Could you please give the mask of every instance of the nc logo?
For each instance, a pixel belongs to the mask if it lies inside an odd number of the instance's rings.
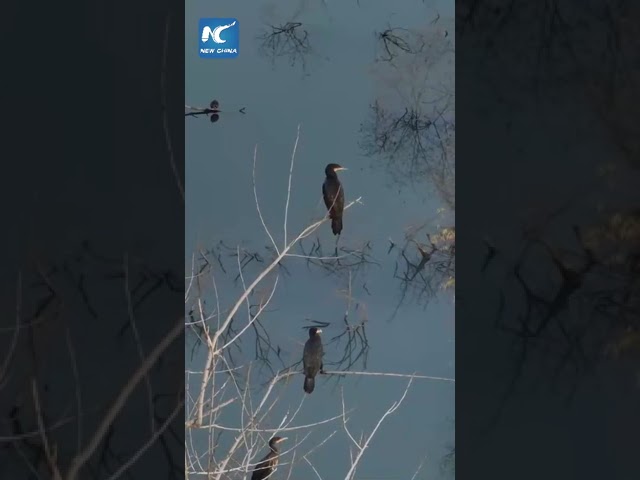
[[[202,18],[199,22],[200,41],[199,42],[199,56],[202,58],[234,58],[238,56],[239,50],[239,25],[237,20],[233,18]]]

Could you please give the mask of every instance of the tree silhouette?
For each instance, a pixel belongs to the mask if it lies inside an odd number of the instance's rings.
[[[298,63],[301,67],[304,74],[307,68],[307,57],[312,51],[309,39],[309,34],[301,22],[287,22],[280,25],[268,25],[263,32],[257,38],[260,43],[259,49],[274,65],[277,59],[284,56],[288,61],[292,68]]]

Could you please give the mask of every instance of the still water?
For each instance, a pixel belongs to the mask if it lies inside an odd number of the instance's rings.
[[[211,263],[199,277],[205,312],[216,314],[216,289],[221,312],[228,312],[242,293],[242,281],[249,285],[274,258],[271,243],[258,215],[253,184],[255,162],[255,186],[262,217],[279,249],[284,243],[285,206],[290,192],[286,223],[289,240],[325,214],[320,193],[326,164],[336,162],[349,169],[340,173],[348,203],[360,199],[344,213],[344,229],[337,245],[340,264],[330,259],[311,261],[303,256],[333,257],[337,243],[326,222],[290,252],[301,256],[289,257],[257,286],[249,303],[258,304],[270,296],[277,276],[277,286],[257,325],[241,334],[241,348],[231,349],[231,361],[251,387],[251,401],[259,402],[273,374],[300,361],[309,324],[322,323],[325,352],[325,369],[441,377],[448,380],[414,379],[401,406],[383,421],[360,461],[355,478],[410,478],[422,466],[415,478],[449,478],[454,473],[442,463],[455,446],[454,300],[451,279],[423,267],[415,274],[423,252],[429,252],[427,232],[434,238],[446,227],[454,227],[454,191],[435,187],[433,172],[419,160],[437,155],[437,149],[413,144],[400,133],[388,135],[388,141],[402,144],[382,152],[374,146],[386,138],[376,131],[371,105],[379,102],[378,126],[391,123],[380,111],[417,126],[427,117],[448,127],[448,139],[453,136],[453,2],[378,2],[333,4],[320,1],[258,3],[250,6],[227,2],[212,3],[198,0],[186,3],[186,105],[206,107],[213,98],[220,102],[220,119],[212,124],[205,116],[185,118],[186,150],[186,265],[201,264],[204,253]],[[317,379],[314,394],[305,397],[300,374],[278,384],[271,400],[278,400],[259,427],[275,430],[285,416],[296,415],[290,427],[309,425],[341,414],[343,397],[350,431],[356,439],[369,435],[382,415],[405,391],[409,378],[355,375]],[[349,449],[355,448],[340,419],[283,433],[288,439],[279,478],[286,478],[292,461],[291,478],[314,478],[315,472],[302,456],[314,449],[307,457],[322,478],[344,478],[350,466]],[[240,25],[240,54],[236,59],[212,60],[198,57],[198,20],[202,17],[238,18]],[[211,460],[207,431],[193,431],[193,447],[203,458],[192,470],[216,469],[238,432],[218,428],[214,432],[219,443]],[[204,346],[193,350],[194,336],[187,344],[187,369],[202,372],[208,355]],[[215,421],[219,426],[238,428],[243,420],[239,407],[232,405]],[[189,374],[188,412],[200,388],[201,375]],[[234,317],[233,327],[237,333],[247,325],[247,307],[243,304]],[[269,433],[254,438],[258,451],[254,463],[265,454]],[[198,311],[195,292],[191,294],[185,309]],[[297,141],[290,191],[289,181],[292,153]],[[227,478],[245,478],[237,470]],[[450,141],[448,159],[456,158]],[[242,446],[237,452],[238,463],[245,453]],[[348,343],[347,323],[354,338]],[[273,26],[285,30],[275,36]],[[225,468],[238,467],[232,460]]]

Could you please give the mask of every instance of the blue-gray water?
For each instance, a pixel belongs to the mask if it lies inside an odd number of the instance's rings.
[[[366,318],[366,334],[370,345],[365,370],[455,378],[454,351],[454,305],[451,290],[440,291],[427,304],[409,293],[390,322],[401,297],[401,286],[393,271],[408,228],[424,224],[434,232],[439,225],[453,225],[453,212],[446,210],[429,182],[420,179],[412,184],[395,182],[382,160],[362,154],[360,125],[368,119],[369,105],[378,99],[389,104],[401,104],[425,84],[432,86],[423,93],[425,103],[436,97],[436,86],[447,84],[453,90],[452,53],[427,72],[403,66],[398,71],[373,61],[376,53],[376,34],[390,26],[411,29],[436,39],[452,21],[453,2],[425,3],[417,1],[397,5],[379,1],[360,6],[354,1],[339,5],[318,1],[245,4],[195,1],[186,4],[185,75],[185,104],[204,107],[215,97],[223,110],[220,121],[213,125],[205,118],[186,118],[186,266],[197,251],[212,248],[220,242],[260,252],[269,263],[264,247],[271,244],[257,215],[252,186],[253,151],[257,143],[256,182],[262,213],[278,245],[281,245],[289,168],[298,125],[301,131],[294,168],[288,223],[289,238],[324,214],[321,196],[324,166],[334,161],[350,169],[341,173],[348,202],[360,196],[363,202],[347,210],[339,246],[359,250],[369,241],[371,258],[379,264],[352,272],[352,295],[359,308],[351,312],[350,321]],[[441,470],[441,459],[454,447],[454,382],[415,380],[401,408],[387,418],[367,449],[355,478],[410,478],[424,459],[424,466],[416,478],[438,478],[451,474]],[[327,343],[344,330],[345,299],[342,293],[348,286],[348,272],[334,276],[297,258],[287,258],[284,263],[289,273],[280,275],[277,291],[261,320],[286,365],[300,360],[309,319],[331,323],[324,330],[327,370],[340,368],[329,364],[341,355],[345,344]],[[403,394],[407,378],[349,376],[339,382],[318,378],[315,392],[305,399],[296,424],[310,423],[340,414],[342,387],[347,408],[355,409],[348,424],[354,436],[371,431],[380,416]],[[300,447],[292,478],[313,478],[314,473],[299,457],[335,429],[338,433],[311,456],[322,478],[343,478],[347,471],[349,440],[339,422],[318,428]],[[259,36],[268,21],[277,24],[298,20],[308,31],[312,52],[306,56],[306,70],[279,57],[273,65],[259,50]],[[234,17],[240,21],[240,56],[232,60],[203,60],[197,55],[198,20],[202,17]],[[213,266],[222,310],[232,307],[241,291],[233,281],[237,273],[233,257],[223,257],[226,274]],[[276,409],[264,426],[274,428],[287,408],[296,409],[303,395],[301,376],[296,376],[285,390]],[[331,255],[335,240],[326,223],[304,243],[308,248],[318,236],[326,255]],[[191,370],[203,370],[206,351],[200,347],[191,361],[189,344],[186,363]],[[242,365],[254,359],[251,328],[246,334],[246,345],[236,361]],[[246,282],[252,282],[261,267],[255,262],[244,270]],[[236,329],[247,322],[244,306],[237,315]],[[236,426],[240,420],[229,414],[220,423]],[[208,446],[201,435],[195,448],[203,454]],[[269,277],[259,289],[269,292],[274,278]],[[269,371],[262,369],[256,382],[269,379]],[[286,435],[301,439],[307,430]],[[389,238],[398,245],[389,255]],[[209,281],[208,304],[214,304]],[[360,361],[351,370],[364,370]],[[274,369],[283,366],[273,357]],[[246,116],[236,112],[246,106]]]

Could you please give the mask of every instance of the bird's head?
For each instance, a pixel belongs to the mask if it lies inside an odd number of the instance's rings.
[[[274,436],[269,442],[269,446],[272,447],[279,445],[282,442],[288,439],[287,438],[287,437]]]
[[[311,327],[309,330],[309,337],[312,338],[316,335],[318,335],[323,332],[322,331],[320,328],[315,327]]]
[[[335,163],[331,163],[326,166],[325,170],[325,174],[328,176],[333,175],[338,171],[347,170],[347,168]]]

